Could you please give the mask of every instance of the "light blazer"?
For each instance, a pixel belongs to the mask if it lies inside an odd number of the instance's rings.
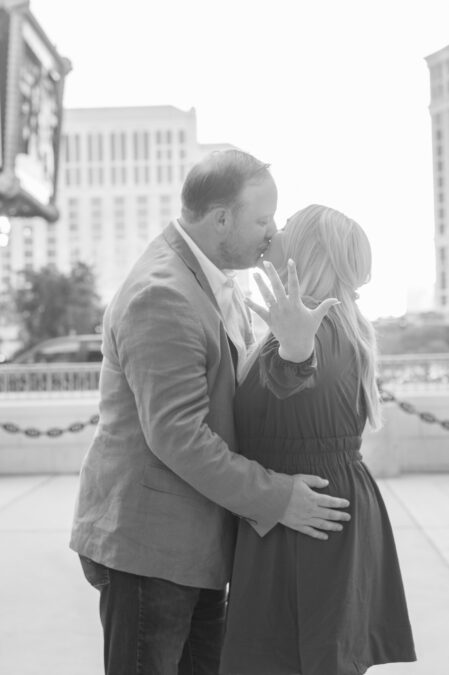
[[[70,545],[76,551],[110,567],[132,573],[168,579],[180,584],[208,588],[221,588],[229,581],[234,546],[235,514],[247,518],[262,537],[276,524],[286,508],[293,486],[292,477],[274,473],[237,454],[233,417],[235,374],[230,346],[215,298],[196,258],[172,224],[148,246],[107,308],[104,319],[103,358],[100,380],[100,422],[81,469],[80,484]]]

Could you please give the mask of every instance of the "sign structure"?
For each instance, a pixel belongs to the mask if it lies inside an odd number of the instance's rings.
[[[52,222],[58,218],[58,212],[55,205],[59,150],[63,107],[62,105],[64,80],[71,67],[69,60],[60,56],[29,9],[29,0],[0,0],[0,215],[28,217],[41,216]]]

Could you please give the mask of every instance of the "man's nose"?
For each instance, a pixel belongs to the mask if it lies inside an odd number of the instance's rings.
[[[271,239],[276,233],[277,231],[276,225],[274,219],[267,230],[267,237]]]

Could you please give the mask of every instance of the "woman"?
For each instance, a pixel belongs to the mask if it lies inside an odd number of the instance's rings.
[[[367,419],[374,428],[380,425],[380,406],[375,377],[375,340],[372,328],[357,306],[357,288],[369,280],[371,264],[370,245],[361,227],[338,211],[314,205],[296,213],[275,236],[265,258],[272,261],[285,282],[288,275],[288,295],[270,262],[264,263],[272,285],[271,291],[259,277],[258,284],[269,310],[248,303],[268,324],[273,332],[251,360],[236,395],[236,420],[241,453],[273,470],[293,474],[315,474],[329,479],[328,493],[349,499],[351,518],[340,533],[332,533],[325,542],[278,525],[261,539],[246,521],[240,520],[229,603],[227,626],[220,672],[226,675],[358,675],[374,664],[416,660],[396,550],[388,516],[377,485],[360,457],[361,436]],[[305,302],[301,301],[297,272]]]

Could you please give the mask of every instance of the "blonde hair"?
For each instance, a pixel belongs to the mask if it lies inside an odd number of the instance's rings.
[[[381,420],[379,391],[376,382],[376,359],[377,353],[375,333],[371,324],[361,313],[355,301],[358,297],[356,289],[369,281],[371,273],[371,249],[368,238],[362,228],[354,221],[338,211],[324,206],[311,205],[292,216],[287,222],[283,234],[284,250],[285,256],[293,259],[296,263],[302,294],[320,302],[328,297],[337,297],[342,304],[332,307],[331,311],[337,316],[346,336],[353,346],[355,354],[358,380],[357,410],[359,411],[360,393],[363,392],[369,423],[374,428],[379,428]]]

